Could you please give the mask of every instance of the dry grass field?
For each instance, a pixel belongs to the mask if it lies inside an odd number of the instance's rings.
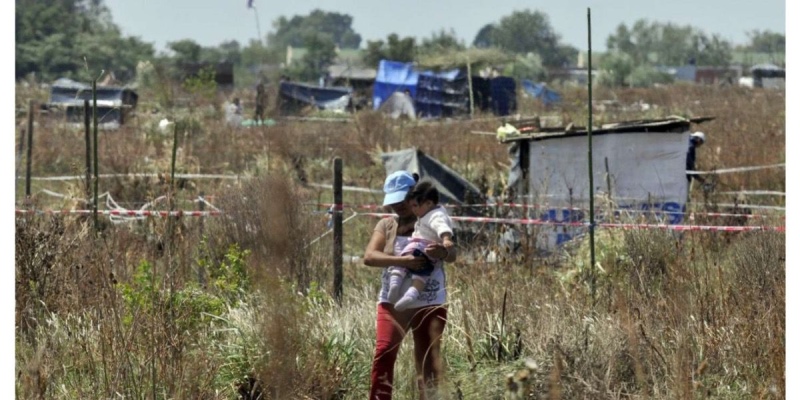
[[[373,112],[360,112],[346,122],[280,122],[274,127],[234,128],[225,125],[216,99],[189,99],[193,106],[168,115],[179,123],[175,173],[239,175],[239,179],[170,179],[174,133],[159,131],[157,124],[165,116],[144,92],[137,116],[118,131],[99,131],[99,174],[154,173],[159,177],[101,178],[98,187],[121,207],[138,209],[164,195],[151,209],[197,210],[201,194],[224,213],[212,217],[148,218],[117,224],[102,216],[97,230],[88,216],[17,214],[15,243],[16,299],[16,397],[20,399],[237,399],[258,392],[265,399],[363,399],[367,394],[374,339],[374,318],[380,271],[345,260],[342,305],[332,300],[332,236],[312,242],[327,230],[324,204],[333,200],[330,191],[300,182],[331,184],[334,157],[344,160],[344,185],[381,189],[384,176],[379,153],[416,146],[491,193],[497,194],[508,177],[508,148],[491,136],[470,133],[496,130],[499,120],[481,114],[472,121],[396,122]],[[448,266],[449,318],[443,343],[447,376],[438,396],[443,399],[785,399],[785,234],[776,232],[731,233],[600,230],[597,239],[597,298],[593,302],[586,275],[590,263],[586,242],[575,243],[560,254],[543,257],[532,252],[487,263],[476,250],[494,248],[494,227],[476,243],[461,248],[462,260]],[[672,115],[717,117],[699,126],[709,140],[698,152],[699,170],[785,163],[785,93],[730,87],[676,85],[653,89],[595,90],[594,98],[651,104],[650,111],[595,111],[595,124]],[[31,176],[84,175],[85,133],[41,112],[36,115]],[[16,184],[17,208],[86,209],[85,181],[32,181],[32,198],[24,200],[24,178]],[[783,168],[717,175],[714,193],[692,192],[694,200],[709,207],[734,200],[719,192],[746,190],[786,191]],[[555,115],[564,124],[586,125],[586,89],[563,89],[564,105],[551,111],[525,98],[519,108],[524,115]],[[359,215],[344,225],[345,255],[361,255],[376,219]],[[397,360],[395,399],[416,398],[410,339]],[[45,93],[17,87],[17,137],[27,122],[27,100],[47,98]],[[347,191],[345,204],[378,204],[381,195]],[[757,224],[784,225],[783,212],[752,211],[767,216]],[[751,204],[784,205],[784,197],[747,197]],[[18,176],[24,176],[25,160],[17,155]]]

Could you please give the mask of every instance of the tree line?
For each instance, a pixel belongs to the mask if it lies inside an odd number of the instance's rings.
[[[99,69],[113,72],[118,79],[126,81],[135,77],[137,63],[147,60],[153,63],[176,66],[193,63],[228,61],[235,66],[237,75],[258,75],[258,66],[285,62],[287,46],[303,49],[303,56],[282,72],[299,80],[315,80],[337,57],[337,52],[348,49],[361,49],[358,63],[375,68],[380,59],[403,61],[417,61],[431,55],[464,51],[469,48],[496,49],[514,59],[511,75],[545,80],[548,68],[575,66],[579,49],[565,43],[552,26],[546,13],[539,10],[515,11],[497,21],[483,25],[470,44],[463,43],[452,29],[434,32],[420,40],[391,33],[385,39],[365,41],[352,27],[353,18],[347,14],[315,10],[306,15],[277,18],[264,38],[251,39],[246,45],[232,39],[215,46],[203,46],[188,38],[168,43],[169,52],[156,52],[153,45],[134,36],[124,36],[102,0],[16,0],[15,19],[16,46],[15,72],[17,80],[33,75],[45,81],[64,76],[86,81],[92,79]],[[743,51],[781,55],[785,53],[785,35],[769,31],[748,32],[749,42],[738,47],[716,34],[708,34],[697,27],[639,19],[629,26],[623,23],[605,40],[608,51],[601,56],[600,68],[613,72],[606,79],[608,83],[621,85],[657,78],[656,65],[695,65],[726,66],[732,63],[734,52]]]

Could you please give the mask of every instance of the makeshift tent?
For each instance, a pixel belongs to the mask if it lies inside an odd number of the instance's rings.
[[[561,97],[559,93],[549,88],[543,83],[535,83],[529,80],[522,80],[522,86],[526,93],[527,93],[533,97],[538,99],[546,106],[552,105],[561,101]]]
[[[279,91],[280,99],[280,108],[282,112],[291,112],[296,111],[303,107],[313,106],[321,110],[345,111],[350,102],[352,89],[345,87],[321,87],[307,84],[285,81],[280,83]]]
[[[136,107],[138,100],[138,95],[131,88],[107,86],[96,86],[98,125],[104,128],[115,128],[120,126]],[[92,108],[92,86],[61,77],[50,86],[50,97],[48,105],[51,108],[64,110],[68,122],[84,123],[84,99],[89,101]]]
[[[415,101],[416,108],[421,117],[433,118],[446,117],[469,113],[469,86],[465,75],[460,74],[460,70],[455,70],[440,72],[425,71],[419,73]]]
[[[386,60],[381,60],[378,69],[373,88],[373,106],[375,110],[379,109],[382,103],[387,100],[392,93],[408,90],[413,98],[415,96],[419,73],[413,69],[412,64]]]
[[[334,64],[329,67],[327,71],[330,79],[329,86],[343,86],[350,87],[354,90],[351,96],[351,102],[354,109],[358,110],[368,108],[371,102],[373,90],[373,86],[377,74],[377,70],[373,68],[362,68],[349,65],[339,64]]]
[[[380,110],[385,113],[396,119],[402,116],[405,116],[411,119],[416,119],[416,113],[413,100],[409,95],[403,92],[395,92],[381,105]]]
[[[455,204],[459,205],[468,204],[482,203],[484,198],[479,189],[457,173],[436,159],[425,154],[415,147],[403,150],[380,154],[387,175],[399,170],[403,170],[413,173],[418,173],[421,179],[427,179],[433,182],[440,191],[440,202],[444,204]]]
[[[352,84],[355,82],[362,82],[367,85],[371,85],[375,80],[378,72],[372,68],[364,68],[341,64],[335,64],[328,67],[327,71],[332,83],[335,85],[341,85]]]
[[[685,170],[688,140],[691,124],[703,122],[713,118],[698,118],[689,120],[681,118],[626,122],[605,125],[593,130],[593,174],[596,195],[609,196],[616,209],[649,210],[657,211],[664,223],[677,224],[682,223],[688,188]],[[589,178],[586,154],[588,146],[586,128],[564,129],[552,128],[544,132],[507,139],[505,143],[511,143],[512,165],[508,182],[515,196],[541,206],[530,217],[552,222],[588,222],[589,190]],[[549,251],[575,236],[586,232],[586,226],[542,226],[538,228],[537,247]],[[598,214],[596,221],[602,221],[604,217]]]
[[[448,117],[469,113],[470,100],[469,83],[463,69],[454,69],[440,72],[428,71],[417,71],[412,64],[385,60],[381,60],[373,89],[373,106],[376,110],[395,92],[401,92],[408,90],[413,99],[417,114],[423,117]],[[503,77],[488,79],[473,77],[473,93],[475,106],[484,110],[491,109],[496,115],[507,115],[516,110],[516,84],[513,78]]]

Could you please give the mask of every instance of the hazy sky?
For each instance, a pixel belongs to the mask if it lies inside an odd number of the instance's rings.
[[[516,10],[539,10],[549,15],[551,24],[565,42],[583,50],[587,49],[587,7],[592,9],[592,48],[599,51],[605,50],[605,39],[621,23],[631,26],[636,20],[644,18],[654,21],[691,25],[711,34],[716,33],[735,44],[747,42],[746,32],[757,29],[785,33],[785,0],[674,0],[670,1],[648,0],[558,0],[554,1],[488,0],[409,0],[393,2],[370,0],[303,1],[299,0],[254,0],[262,34],[269,32],[275,19],[280,16],[306,15],[315,8],[349,14],[354,18],[353,27],[362,37],[362,48],[367,40],[383,39],[392,32],[405,36],[425,37],[438,30],[453,28],[458,36],[469,45],[482,25],[494,22]],[[190,38],[203,45],[216,45],[226,40],[234,39],[244,44],[257,37],[256,12],[246,6],[248,0],[105,0],[112,13],[113,19],[126,33],[154,43],[157,49],[164,49],[166,42]]]

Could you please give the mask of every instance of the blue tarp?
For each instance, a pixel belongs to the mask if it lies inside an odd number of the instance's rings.
[[[441,72],[425,71],[418,71],[414,69],[413,64],[386,60],[380,60],[373,91],[373,109],[379,109],[393,93],[408,90],[414,100],[416,111],[423,117],[434,117],[451,116],[458,113],[468,112],[468,104],[469,95],[465,77],[456,69]]]
[[[393,93],[408,90],[413,99],[416,112],[422,117],[449,117],[459,114],[469,113],[469,85],[463,71],[456,69],[441,72],[427,71],[416,71],[411,63],[381,60],[378,67],[376,79],[373,88],[373,108],[377,110]],[[490,106],[495,115],[507,115],[516,110],[516,83],[513,78],[503,77],[488,79],[473,77],[473,92],[476,96],[476,106],[485,109]]]
[[[438,72],[426,71],[420,72],[417,87],[417,94],[415,98],[416,111],[424,118],[450,117],[457,114],[465,114],[469,112],[469,94],[468,85],[465,76],[461,75],[458,69],[448,71]]]
[[[282,98],[303,104],[312,104],[323,110],[345,110],[350,100],[352,89],[344,87],[322,87],[300,83],[290,82],[280,82],[280,94]]]
[[[553,90],[548,88],[545,84],[541,83],[535,83],[528,80],[523,80],[522,83],[523,88],[527,93],[536,98],[542,101],[545,106],[557,103],[561,101],[561,97],[559,93]]]
[[[377,74],[373,88],[373,108],[377,110],[381,105],[385,101],[395,92],[402,92],[408,89],[413,99],[416,94],[416,89],[419,77],[419,73],[413,69],[412,64],[386,60],[381,60],[378,69]]]

